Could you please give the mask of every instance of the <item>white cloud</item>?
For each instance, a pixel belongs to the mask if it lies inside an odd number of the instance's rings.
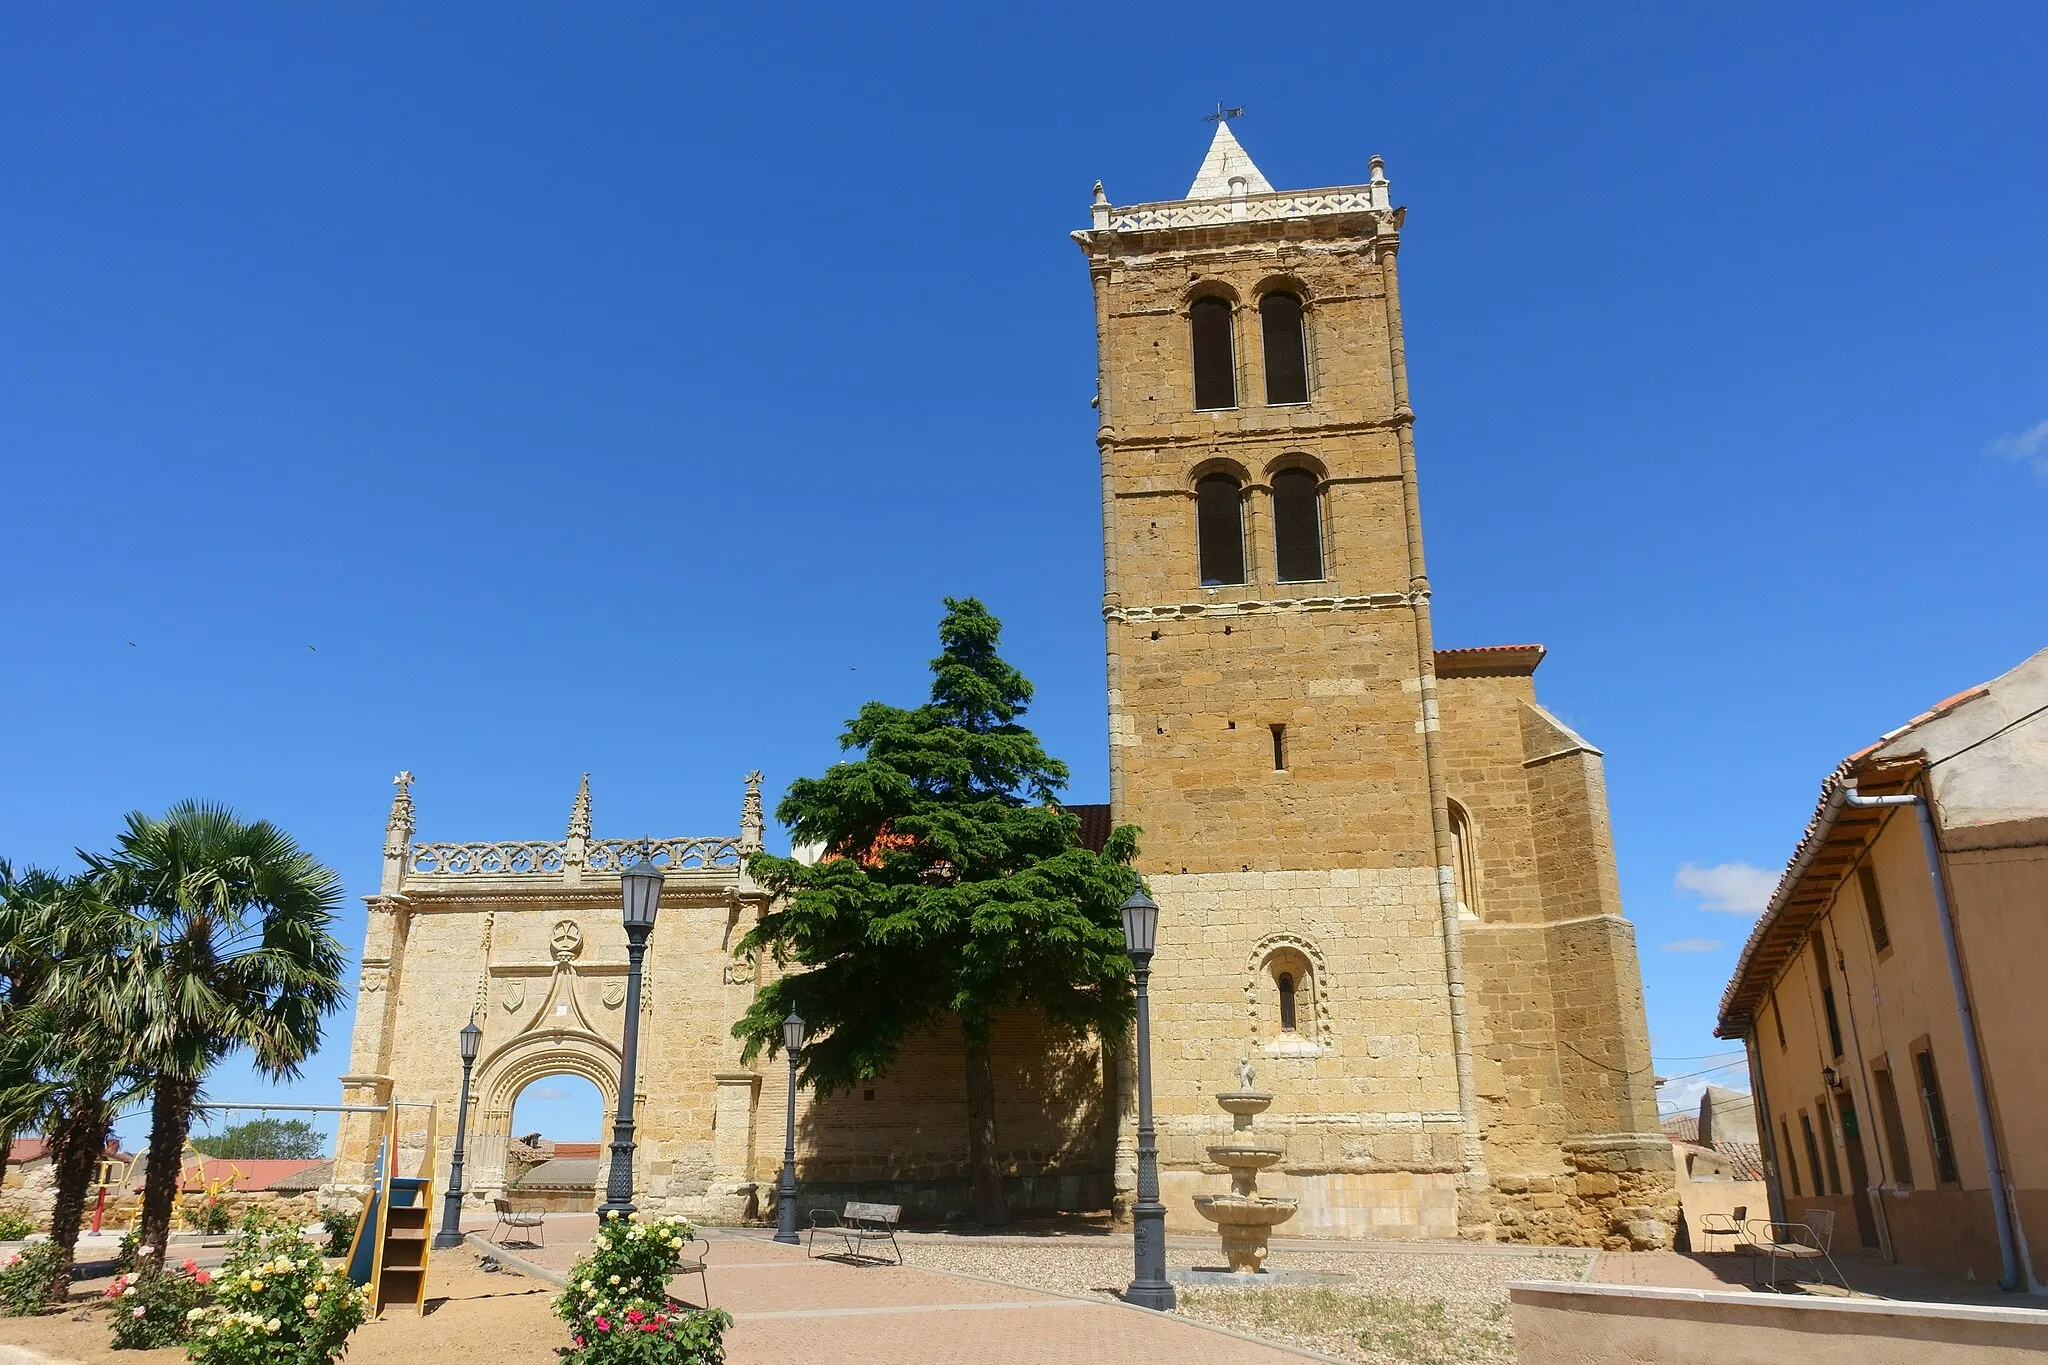
[[[2030,464],[2038,476],[2048,481],[2048,420],[2044,420],[2019,433],[1994,439],[1987,447],[1987,453],[2015,462]]]
[[[1710,1086],[1734,1089],[1748,1093],[1747,1079],[1739,1067],[1710,1076],[1695,1077],[1668,1083],[1657,1090],[1657,1102],[1661,1115],[1684,1114],[1697,1114],[1701,1100]]]
[[[558,1087],[546,1085],[536,1085],[523,1092],[520,1098],[528,1098],[540,1101],[562,1100],[568,1098],[568,1092]]]
[[[1743,915],[1756,915],[1766,907],[1779,879],[1779,873],[1741,863],[1723,863],[1708,868],[1689,863],[1680,868],[1675,877],[1675,888],[1697,894],[1703,898],[1701,909]]]
[[[1723,946],[1720,940],[1697,938],[1689,938],[1659,945],[1662,952],[1683,953],[1705,953],[1719,950]]]

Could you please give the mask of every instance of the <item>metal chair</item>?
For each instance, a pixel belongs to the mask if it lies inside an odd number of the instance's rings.
[[[504,1245],[499,1236],[500,1229],[528,1233],[520,1239],[522,1245],[545,1247],[544,1235],[545,1231],[544,1213],[537,1211],[525,1211],[516,1209],[508,1198],[498,1197],[493,1202],[497,1218],[489,1240],[496,1244]],[[531,1235],[535,1229],[541,1233],[538,1239]]]
[[[1747,1217],[1747,1206],[1736,1206],[1732,1215],[1715,1212],[1703,1214],[1700,1224],[1700,1235],[1706,1244],[1703,1249],[1707,1254],[1714,1251],[1713,1239],[1718,1236],[1730,1236],[1736,1238],[1736,1247],[1740,1246],[1745,1236],[1743,1225]]]
[[[1759,1288],[1774,1288],[1778,1282],[1776,1268],[1779,1259],[1825,1263],[1845,1292],[1851,1292],[1844,1275],[1832,1260],[1831,1247],[1835,1216],[1829,1209],[1809,1209],[1798,1221],[1782,1223],[1759,1219],[1746,1224],[1749,1235],[1752,1285]],[[1767,1260],[1767,1277],[1761,1281],[1756,1280],[1755,1269],[1759,1255]]]
[[[682,1276],[694,1273],[699,1276],[702,1301],[700,1307],[708,1310],[711,1306],[708,1287],[708,1240],[697,1238],[686,1244],[675,1274]],[[692,1248],[696,1249],[695,1255],[691,1254]]]

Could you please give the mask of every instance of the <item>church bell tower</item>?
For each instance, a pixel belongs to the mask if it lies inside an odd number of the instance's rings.
[[[1542,648],[1434,653],[1396,263],[1403,217],[1377,156],[1363,184],[1276,192],[1222,119],[1185,197],[1118,208],[1097,185],[1089,229],[1073,234],[1089,261],[1097,335],[1112,818],[1141,827],[1139,866],[1162,910],[1155,982],[1155,1097],[1169,1225],[1189,1232],[1218,1091],[1249,1057],[1289,1144],[1278,1187],[1302,1201],[1291,1236],[1439,1236],[1481,1233],[1495,1222],[1465,965],[1467,932],[1483,928],[1470,811],[1500,791],[1498,826],[1530,867],[1549,797],[1531,797],[1523,748],[1551,743],[1529,679]],[[1646,1082],[1595,1116],[1574,1116],[1547,1036],[1535,1085],[1554,1107],[1513,1163],[1570,1181],[1560,1142],[1567,1130],[1656,1128]],[[1620,921],[1618,901],[1501,882],[1502,920]],[[1469,754],[1447,748],[1439,708],[1439,659],[1476,678]],[[1562,837],[1583,843],[1588,883],[1613,886],[1603,793],[1594,768],[1580,795],[1598,811]],[[1638,987],[1614,1057],[1646,1043]],[[1496,943],[1504,966],[1553,946],[1541,937]],[[1602,947],[1609,989],[1634,970],[1632,937],[1625,963]],[[1599,754],[1573,736],[1551,747],[1595,765]],[[1476,789],[1459,804],[1446,785],[1453,768]],[[1490,1090],[1516,1094],[1517,1079],[1496,1068]]]

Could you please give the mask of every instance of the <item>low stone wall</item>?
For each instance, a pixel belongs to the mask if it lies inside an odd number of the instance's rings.
[[[1621,1360],[1636,1365],[1788,1365],[2022,1365],[2048,1356],[2048,1312],[2041,1309],[1964,1306],[1863,1299],[1814,1298],[1612,1285],[1521,1282],[1508,1287],[1519,1365],[1604,1365]]]
[[[906,1221],[943,1222],[971,1209],[970,1180],[964,1178],[911,1181],[801,1181],[798,1198],[800,1226],[807,1223],[809,1210],[816,1208],[838,1209],[849,1201],[897,1204],[904,1208]],[[1013,1217],[1052,1213],[1100,1211],[1109,1207],[1112,1177],[1108,1172],[1005,1176],[1004,1187],[1007,1208]],[[776,1219],[776,1186],[771,1182],[758,1182],[759,1217],[771,1223]]]

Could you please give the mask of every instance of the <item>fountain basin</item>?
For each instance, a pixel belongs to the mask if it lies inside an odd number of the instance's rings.
[[[1256,1171],[1263,1170],[1276,1164],[1284,1154],[1284,1148],[1259,1144],[1226,1143],[1211,1146],[1206,1149],[1211,1161],[1234,1171]]]
[[[1196,1195],[1193,1202],[1201,1216],[1222,1226],[1271,1228],[1293,1217],[1298,1206],[1295,1199],[1258,1196],[1248,1197],[1234,1194]]]
[[[1274,1095],[1264,1092],[1242,1091],[1217,1092],[1214,1097],[1223,1109],[1234,1116],[1249,1116],[1264,1112],[1272,1103]]]

